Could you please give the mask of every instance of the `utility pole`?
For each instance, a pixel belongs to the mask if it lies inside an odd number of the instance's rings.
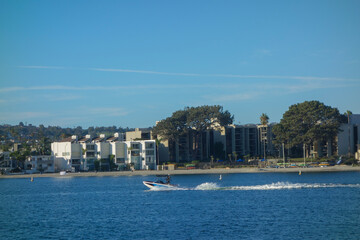
[[[286,144],[282,143],[282,148],[283,158],[284,168],[286,166],[285,161],[285,152],[284,145]]]
[[[351,139],[350,135],[351,137],[350,126],[350,113],[348,112],[347,116],[348,114],[348,156],[350,157],[351,153],[351,149],[350,145]]]
[[[304,142],[303,146],[303,150],[304,164],[304,168],[306,163],[305,156],[305,148],[306,146]]]

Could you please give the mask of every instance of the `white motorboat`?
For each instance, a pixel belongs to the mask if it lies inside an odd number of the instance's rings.
[[[173,185],[169,183],[165,183],[157,181],[153,182],[155,181],[143,181],[143,184],[149,188],[152,189],[160,189],[162,190],[175,188],[178,186],[174,185]]]
[[[165,190],[169,190],[177,187],[176,185],[170,184],[170,176],[168,175],[159,175],[156,177],[161,178],[166,178],[166,180],[165,181],[158,179],[160,180],[154,181],[143,181],[143,184],[149,188],[150,189]]]

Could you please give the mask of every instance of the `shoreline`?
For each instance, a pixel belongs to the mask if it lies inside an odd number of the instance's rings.
[[[125,171],[103,172],[88,172],[68,173],[64,176],[62,176],[58,173],[29,174],[1,175],[0,174],[0,179],[21,178],[28,178],[49,177],[53,178],[82,177],[107,177],[130,176],[141,176],[164,175],[183,175],[206,174],[225,174],[248,173],[299,173],[301,170],[301,173],[308,173],[331,172],[347,172],[360,171],[360,166],[333,166],[329,167],[300,168],[259,168],[255,167],[233,168],[221,168],[203,169],[181,170],[166,170],[162,171],[154,170],[149,170]]]

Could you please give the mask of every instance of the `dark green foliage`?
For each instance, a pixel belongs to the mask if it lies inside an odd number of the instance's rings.
[[[188,112],[187,123],[188,128],[195,129],[196,131],[203,132],[211,127],[213,128],[217,128],[221,126],[225,126],[231,124],[234,118],[228,111],[223,111],[223,107],[218,105],[213,106],[209,106],[205,105],[205,106],[187,108],[184,110]]]
[[[218,128],[221,126],[225,126],[232,123],[234,118],[228,111],[224,111],[222,106],[214,105],[216,106],[211,106],[203,105],[205,106],[193,107],[187,107],[183,110],[180,110],[173,113],[172,116],[165,119],[161,121],[154,127],[153,132],[154,135],[160,135],[163,139],[170,140],[175,140],[183,134],[187,133],[191,130],[195,131],[199,133],[203,132],[210,128]]]
[[[57,141],[73,135],[83,136],[87,134],[97,135],[101,133],[111,135],[117,132],[124,132],[129,129],[118,128],[114,126],[110,127],[90,127],[86,130],[81,127],[77,127],[73,129],[69,128],[63,128],[56,126],[51,126],[45,127],[44,125],[34,126],[30,124],[26,125],[20,121],[19,125],[12,126],[10,125],[0,125],[0,141],[1,139],[0,149],[4,151],[10,151],[15,143],[21,143],[21,148],[17,151],[11,153],[11,157],[21,162],[25,161],[26,157],[33,155],[51,155],[51,142]]]
[[[316,141],[326,141],[335,137],[339,131],[341,116],[337,108],[333,108],[318,101],[307,101],[290,106],[288,111],[285,112],[279,124],[273,127],[273,132],[276,137],[276,143],[280,144],[283,143],[287,144],[287,147],[291,147],[300,144],[312,144]]]
[[[31,150],[29,145],[25,143],[23,143],[21,148],[17,151],[11,152],[10,155],[12,158],[18,160],[20,162],[24,163],[27,157],[31,155]]]
[[[111,154],[113,155],[109,155],[109,160],[110,168],[109,166],[110,170],[111,171],[116,171],[117,169],[117,165],[115,163],[115,155]]]
[[[94,167],[96,171],[99,171],[100,169],[100,160],[97,160],[97,158],[94,162]]]
[[[224,111],[222,106],[214,105],[216,106],[211,106],[203,105],[205,106],[193,107],[187,107],[183,110],[180,110],[173,113],[171,117],[169,117],[161,121],[154,127],[153,132],[154,136],[161,136],[162,139],[177,142],[181,136],[187,135],[192,137],[191,141],[195,144],[190,150],[193,158],[198,155],[200,140],[202,133],[210,129],[218,129],[222,126],[225,126],[232,123],[234,118],[228,111]]]
[[[162,139],[166,140],[177,141],[178,139],[181,135],[186,133],[188,129],[187,123],[188,113],[186,110],[181,110],[174,112],[171,117],[169,117],[157,123],[153,130],[153,133],[155,136],[158,135],[162,137]]]
[[[4,124],[5,125],[0,125],[0,139],[3,141],[9,140],[13,140],[16,142],[31,142],[36,140],[40,140],[43,136],[50,140],[50,142],[57,141],[70,136],[73,135],[83,136],[87,134],[95,135],[104,134],[111,135],[117,132],[122,133],[133,129],[117,127],[114,126],[110,127],[89,127],[88,129],[84,129],[79,126],[75,128],[62,128],[58,126],[50,126],[46,127],[43,125],[39,125],[39,127],[31,125],[32,124],[27,125],[21,124],[13,126]]]

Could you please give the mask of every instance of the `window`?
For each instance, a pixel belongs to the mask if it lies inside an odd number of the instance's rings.
[[[154,148],[154,143],[146,143],[146,147],[147,149],[150,148]]]
[[[138,143],[134,143],[130,145],[132,146],[131,147],[134,149],[140,149],[140,145]]]
[[[154,155],[154,150],[146,150],[146,155]]]
[[[87,144],[86,147],[87,150],[95,150],[95,145],[91,144]]]

